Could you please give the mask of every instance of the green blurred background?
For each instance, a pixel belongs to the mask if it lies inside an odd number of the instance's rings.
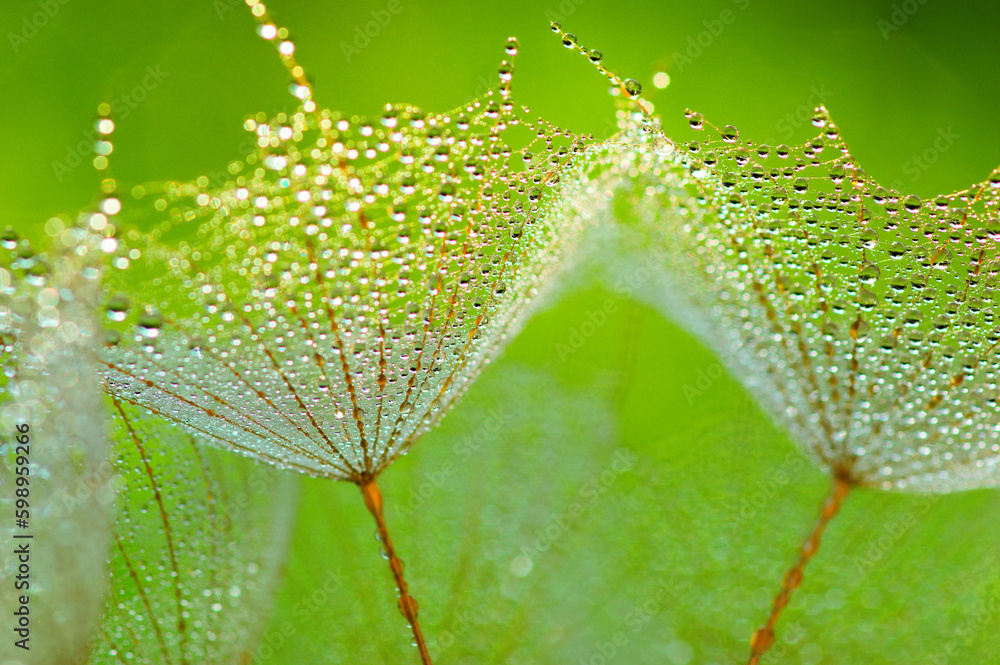
[[[827,484],[700,345],[640,304],[611,294],[583,272],[549,309],[538,315],[449,417],[382,479],[387,515],[440,663],[730,663],[745,658],[752,628],[763,619],[782,573],[812,521]],[[358,33],[391,3],[274,0],[268,7],[290,31],[322,105],[350,114],[374,114],[386,102],[410,102],[432,110],[451,109],[494,82],[506,37],[520,38],[514,96],[538,114],[577,131],[606,135],[614,110],[604,82],[585,60],[563,48],[547,26],[555,17],[587,47],[603,50],[607,67],[640,80],[669,132],[687,135],[682,111],[688,106],[760,140],[799,141],[810,135],[806,112],[824,99],[861,164],[879,181],[925,196],[982,181],[1000,161],[1000,78],[996,74],[1000,6],[993,3],[896,2],[606,2],[599,0],[479,3],[398,0],[400,9],[356,54]],[[5,2],[0,9],[0,120],[5,131],[0,190],[6,225],[35,230],[51,215],[76,211],[95,200],[98,180],[83,149],[99,102],[120,102],[112,169],[125,188],[148,180],[187,179],[221,170],[247,147],[241,121],[250,113],[293,108],[286,73],[238,0],[155,2]],[[1000,663],[1000,493],[982,491],[932,500],[862,491],[849,499],[779,627],[780,663]],[[260,663],[416,662],[370,522],[353,487],[308,480],[282,589]],[[614,309],[575,352],[561,358],[557,350],[602,309]],[[559,522],[574,501],[588,505],[541,553],[536,532]],[[607,473],[621,448],[632,456],[626,471]],[[651,85],[657,70],[671,75],[667,89]],[[321,601],[309,600],[315,588],[335,578]],[[284,621],[297,622],[291,638],[280,630]]]

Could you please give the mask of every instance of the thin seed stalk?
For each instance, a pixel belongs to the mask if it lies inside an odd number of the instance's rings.
[[[782,611],[788,604],[794,590],[800,586],[806,566],[819,549],[822,535],[830,521],[835,517],[851,488],[851,484],[848,478],[838,474],[834,478],[829,494],[823,502],[819,519],[811,532],[802,544],[797,561],[786,571],[779,591],[774,600],[771,612],[765,624],[756,630],[751,639],[751,653],[747,665],[758,665],[763,655],[773,646],[775,639],[774,628]]]
[[[418,621],[418,608],[416,600],[409,594],[408,587],[404,574],[404,566],[402,560],[396,555],[384,517],[382,508],[383,504],[381,493],[374,478],[359,484],[366,506],[375,520],[380,540],[389,561],[389,565],[393,575],[399,596],[399,609],[409,624],[421,658],[422,665],[432,665],[431,658]]]

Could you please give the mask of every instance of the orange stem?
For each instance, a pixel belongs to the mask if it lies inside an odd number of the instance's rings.
[[[780,591],[775,597],[771,612],[765,624],[756,630],[751,639],[751,654],[747,665],[757,665],[764,654],[773,646],[775,639],[774,627],[783,609],[788,605],[792,592],[801,585],[805,567],[817,552],[822,535],[828,524],[838,512],[851,487],[850,481],[842,475],[836,475],[830,492],[823,503],[820,516],[815,526],[800,548],[798,560],[784,575]]]
[[[383,503],[381,493],[374,478],[359,484],[366,506],[375,519],[380,540],[388,558],[399,596],[399,609],[409,624],[423,665],[432,665],[430,655],[417,618],[418,610],[417,601],[408,593],[408,586],[404,576],[404,564],[397,556],[392,544],[382,510]]]

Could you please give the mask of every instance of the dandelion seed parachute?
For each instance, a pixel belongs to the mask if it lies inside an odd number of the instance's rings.
[[[993,306],[1000,258],[997,190],[988,181],[926,201],[881,188],[856,164],[825,109],[818,108],[813,121],[823,132],[801,147],[767,146],[741,141],[724,127],[718,139],[688,142],[665,160],[650,149],[629,158],[643,173],[621,196],[631,204],[638,233],[627,242],[652,245],[663,261],[662,283],[649,289],[647,296],[718,350],[753,394],[820,465],[851,479],[851,483],[885,490],[943,492],[995,485],[1000,461],[998,387],[1000,324]],[[698,114],[691,113],[693,124],[705,124]]]
[[[756,663],[774,641],[773,625],[819,544],[819,537],[851,487],[938,493],[996,486],[1000,464],[998,385],[1000,366],[1000,325],[994,305],[1000,264],[999,175],[965,190],[925,200],[880,187],[858,166],[825,108],[816,108],[812,121],[820,133],[802,146],[767,146],[740,137],[736,127],[715,128],[696,112],[687,112],[691,126],[710,135],[665,152],[642,147],[622,155],[622,166],[637,174],[616,193],[629,218],[616,229],[626,252],[654,253],[662,270],[643,296],[713,347],[766,410],[834,480],[817,528],[803,545],[799,563],[788,572],[767,624],[754,636],[751,663]]]
[[[8,432],[21,422],[30,424],[30,516],[31,543],[45,543],[45,552],[33,558],[29,594],[32,626],[30,653],[41,662],[118,663],[125,661],[218,664],[243,662],[264,619],[276,571],[292,526],[297,478],[197,449],[191,436],[126,404],[102,397],[98,357],[107,333],[96,319],[104,262],[118,247],[114,217],[120,209],[113,179],[104,179],[99,207],[72,220],[54,217],[44,226],[52,239],[52,250],[42,253],[9,228],[0,241],[0,337],[3,364],[0,421]],[[10,463],[0,467],[0,479],[14,487],[17,456],[25,454],[13,443],[0,449]],[[96,126],[102,142],[109,142],[114,127],[105,110]],[[3,542],[21,543],[15,530]],[[105,159],[94,163],[100,171],[108,167]]]
[[[524,323],[563,270],[591,219],[607,206],[613,174],[607,167],[608,148],[528,115],[510,96],[516,40],[509,39],[496,90],[450,113],[430,114],[411,106],[388,106],[378,119],[349,119],[318,107],[284,29],[275,27],[262,3],[249,3],[265,39],[276,41],[302,103],[295,113],[253,117],[245,123],[259,149],[229,165],[230,181],[214,184],[207,179],[137,189],[158,218],[150,232],[139,232],[140,224],[121,234],[106,281],[109,295],[104,304],[112,331],[101,363],[106,388],[114,399],[163,418],[216,445],[287,469],[358,484],[378,527],[400,595],[400,609],[412,629],[423,663],[431,662],[399,560],[389,539],[376,478],[435,424]]]
[[[99,629],[91,645],[88,663],[152,662],[227,665],[247,662],[257,651],[257,639],[264,626],[294,520],[298,476],[202,447],[192,436],[166,422],[140,417],[135,408],[113,399],[111,424],[116,456],[114,470],[119,487],[118,516],[113,528],[110,590]]]
[[[429,429],[521,326],[565,262],[592,214],[606,204],[607,183],[585,177],[595,160],[582,138],[542,122],[527,121],[509,98],[510,63],[501,66],[501,86],[481,100],[448,114],[428,114],[412,107],[391,107],[377,120],[349,120],[327,111],[248,120],[261,151],[230,166],[233,181],[215,189],[204,179],[189,184],[167,184],[152,204],[168,219],[153,232],[153,240],[125,238],[122,258],[141,245],[141,258],[109,274],[108,318],[123,321],[105,356],[105,377],[112,394],[177,422],[227,448],[312,475],[363,483],[379,474]],[[536,135],[519,151],[511,144],[521,130]],[[164,298],[148,298],[143,288],[147,279]]]

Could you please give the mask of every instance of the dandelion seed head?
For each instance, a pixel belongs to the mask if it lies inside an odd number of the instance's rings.
[[[860,484],[891,490],[946,491],[996,485],[998,468],[1000,325],[994,306],[1000,262],[997,219],[1000,202],[987,181],[961,191],[925,200],[884,188],[873,181],[850,154],[826,108],[816,108],[812,124],[823,131],[800,146],[755,144],[730,125],[715,129],[698,112],[686,112],[692,128],[705,133],[664,155],[637,142],[622,153],[621,162],[637,174],[618,191],[636,221],[626,242],[654,254],[662,270],[655,284],[646,284],[645,295],[708,342],[774,418],[823,466]]]

